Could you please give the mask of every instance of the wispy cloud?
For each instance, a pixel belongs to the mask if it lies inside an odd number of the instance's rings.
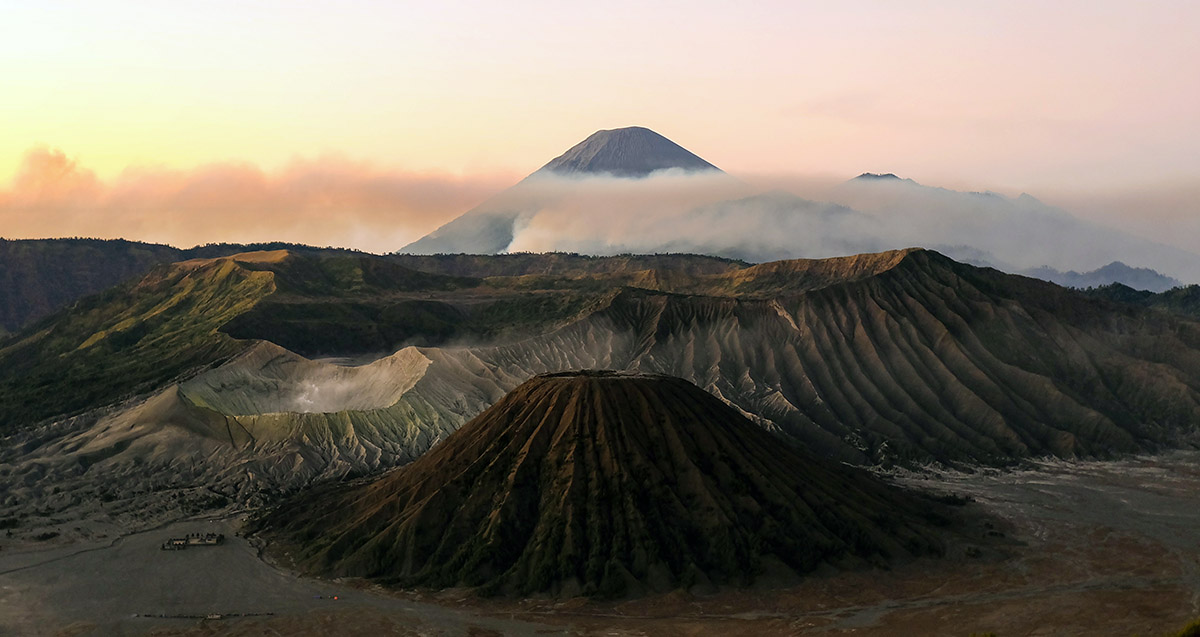
[[[515,181],[514,175],[460,175],[386,170],[367,163],[334,156],[295,161],[278,171],[269,171],[250,163],[230,162],[206,165],[188,170],[132,168],[107,182],[58,149],[37,148],[27,152],[20,169],[8,188],[0,190],[0,235],[9,238],[80,236],[145,240],[184,246],[217,241],[242,242],[277,240],[351,247],[372,251],[390,251],[400,247],[482,201]]]

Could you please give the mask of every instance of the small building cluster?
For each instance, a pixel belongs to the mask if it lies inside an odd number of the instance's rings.
[[[190,546],[218,545],[224,542],[224,534],[211,533],[192,533],[180,538],[170,538],[159,547],[163,550],[182,550]]]

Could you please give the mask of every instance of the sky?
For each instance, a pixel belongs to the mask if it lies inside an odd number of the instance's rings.
[[[164,206],[246,217],[234,191],[195,203],[226,177],[272,203],[255,208],[262,234],[288,215],[310,223],[312,236],[330,236],[320,214],[354,204],[356,219],[393,225],[354,230],[378,243],[414,238],[527,174],[597,129],[647,125],[735,175],[804,175],[843,179],[865,171],[894,173],[945,187],[1034,193],[1057,203],[1091,205],[1107,222],[1133,227],[1155,222],[1156,208],[1133,213],[1111,203],[1148,188],[1195,193],[1200,156],[1200,1],[823,2],[403,2],[105,1],[72,2],[0,0],[0,236],[115,232],[110,216],[146,223],[127,227],[133,238],[182,242],[229,238],[198,227],[186,236],[140,217]],[[314,172],[335,183],[332,194],[303,185]],[[1173,218],[1187,220],[1190,211],[1169,193]],[[1175,239],[1177,227],[1155,226],[1144,233]],[[259,240],[258,231],[232,236]],[[343,233],[340,243],[363,240]]]

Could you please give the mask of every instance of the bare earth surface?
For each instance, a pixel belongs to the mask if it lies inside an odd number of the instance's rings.
[[[183,522],[101,543],[17,545],[0,539],[0,635],[494,635],[498,634],[693,635],[853,634],[858,635],[962,635],[992,631],[999,635],[1160,635],[1200,615],[1200,451],[1179,453],[1102,463],[1040,463],[1018,471],[907,477],[902,482],[971,496],[977,506],[998,518],[992,528],[979,528],[982,556],[915,561],[892,570],[815,575],[800,586],[782,591],[745,591],[696,596],[683,592],[626,602],[476,600],[458,591],[388,594],[346,583],[299,578],[260,560],[256,548],[235,534],[235,520]],[[224,532],[225,545],[164,553],[157,546],[169,536],[206,531]],[[159,614],[204,616],[211,613],[226,615],[220,619],[146,617]]]

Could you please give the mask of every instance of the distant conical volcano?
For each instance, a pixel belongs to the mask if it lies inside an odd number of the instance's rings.
[[[402,248],[399,252],[414,254],[457,253],[491,254],[506,250],[513,240],[516,227],[521,219],[531,217],[548,203],[547,197],[561,195],[562,189],[551,189],[556,194],[550,195],[540,188],[546,178],[614,177],[625,179],[640,179],[662,170],[675,170],[691,173],[725,175],[717,167],[656,132],[643,127],[629,127],[597,131],[514,186],[449,222],[428,235]]]
[[[884,484],[864,471],[819,460],[755,425],[716,398],[684,380],[668,376],[594,371],[541,375],[521,385],[414,463],[369,483],[344,486],[294,499],[265,518],[265,534],[281,543],[304,568],[317,573],[370,577],[405,586],[480,586],[486,592],[620,595],[706,583],[747,584],[762,572],[802,574],[822,564],[879,563],[898,555],[937,552],[940,544],[923,520],[932,502]]]
[[[619,177],[645,177],[656,171],[674,169],[689,171],[720,171],[715,166],[654,131],[643,127],[629,127],[617,129],[598,131],[545,165],[537,173],[553,173],[558,175],[607,174]]]

